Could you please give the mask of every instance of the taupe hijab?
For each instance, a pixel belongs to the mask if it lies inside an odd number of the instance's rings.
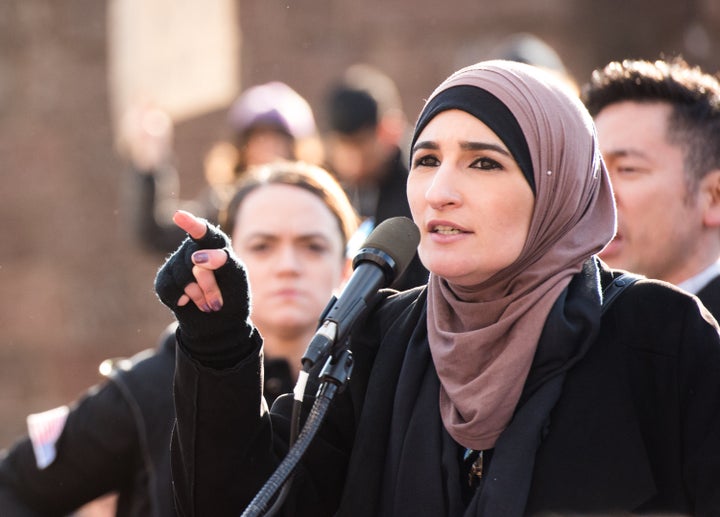
[[[443,422],[450,435],[464,447],[479,450],[491,448],[512,417],[529,371],[545,321],[553,304],[588,258],[602,249],[611,239],[615,230],[615,209],[606,169],[600,155],[592,119],[576,96],[555,78],[530,65],[505,61],[488,61],[462,69],[448,78],[433,92],[420,116],[414,139],[429,120],[441,110],[463,107],[441,102],[448,89],[464,85],[484,90],[509,109],[521,131],[527,147],[507,141],[490,114],[486,115],[474,109],[469,112],[487,124],[504,140],[522,168],[529,167],[515,150],[520,148],[529,154],[532,171],[523,170],[534,179],[535,204],[527,241],[516,262],[479,285],[460,287],[431,273],[428,288],[428,334],[431,353],[441,383],[440,408]]]

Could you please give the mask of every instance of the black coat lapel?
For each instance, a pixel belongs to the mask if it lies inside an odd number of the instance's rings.
[[[371,416],[365,418],[361,413],[346,479],[363,481],[362,486],[352,483],[346,484],[338,515],[349,516],[376,516],[379,503],[393,409],[394,394],[396,390],[398,377],[405,355],[406,347],[417,324],[425,325],[426,293],[424,289],[414,302],[391,322],[390,328],[385,332],[381,332],[383,340],[371,365],[372,369],[364,395],[363,406]],[[352,348],[356,356],[365,354],[353,344]],[[378,347],[378,343],[367,343],[367,345]],[[354,393],[354,397],[362,397],[362,393]],[[357,357],[360,362],[364,362],[364,357]]]

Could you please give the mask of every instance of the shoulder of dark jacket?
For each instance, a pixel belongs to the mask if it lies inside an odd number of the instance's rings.
[[[607,309],[603,318],[603,327],[607,330],[613,329],[629,348],[644,350],[653,353],[674,356],[680,353],[684,337],[688,333],[712,335],[717,335],[718,327],[713,317],[697,297],[672,284],[660,280],[634,276],[622,276],[626,271],[605,269],[601,274],[603,289],[613,289],[610,284],[619,278],[633,279],[612,302],[612,306]]]
[[[155,347],[145,349],[129,357],[116,357],[105,359],[100,365],[99,369],[101,374],[106,377],[111,377],[121,371],[129,371],[141,363],[159,354],[167,354],[174,357],[176,340],[175,333],[177,326],[177,322],[174,322],[165,328],[158,339]]]

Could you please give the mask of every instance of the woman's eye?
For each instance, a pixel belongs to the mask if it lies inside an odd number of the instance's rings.
[[[313,253],[318,254],[323,254],[327,252],[329,247],[325,244],[316,242],[317,243],[308,243],[307,245],[307,249]]]
[[[497,161],[493,159],[487,157],[483,157],[474,161],[471,166],[477,168],[485,170],[489,170],[502,169],[502,165]]]
[[[413,167],[429,167],[436,166],[439,162],[435,156],[431,155],[423,155],[416,158],[413,162]]]
[[[256,253],[260,253],[268,250],[271,247],[266,243],[256,243],[249,246],[248,247],[248,251]]]

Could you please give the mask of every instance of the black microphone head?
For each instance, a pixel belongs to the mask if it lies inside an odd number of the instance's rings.
[[[412,220],[406,217],[394,217],[381,222],[371,233],[353,260],[353,267],[357,267],[358,263],[368,260],[380,264],[385,271],[388,285],[394,281],[406,269],[416,253],[420,238],[419,230]]]

